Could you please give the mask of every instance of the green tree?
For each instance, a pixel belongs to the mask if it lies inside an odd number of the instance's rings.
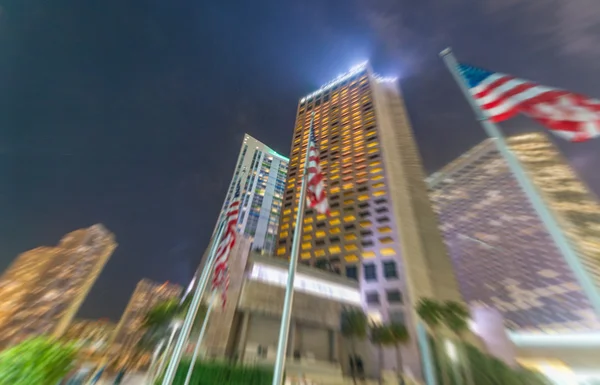
[[[382,384],[383,354],[383,346],[390,346],[395,343],[391,328],[388,325],[372,324],[370,328],[371,330],[371,340],[373,344],[377,346],[378,350],[378,372],[379,384]]]
[[[351,360],[354,362],[356,355],[356,340],[363,340],[367,337],[368,329],[368,322],[366,314],[360,308],[343,308],[341,315],[341,332],[344,337],[350,341]],[[354,384],[356,384],[356,366],[355,363],[351,374],[353,379]]]
[[[468,355],[464,347],[465,345],[466,334],[470,328],[468,324],[470,317],[470,313],[468,309],[464,304],[454,301],[446,301],[443,303],[442,314],[442,321],[446,327],[456,335],[461,342],[458,346],[459,355],[468,385],[475,385],[472,374],[471,367]]]
[[[72,345],[59,342],[51,338],[45,337],[37,337],[23,342],[0,353],[0,385],[55,385],[68,374],[73,367],[77,356],[77,349]]]
[[[393,344],[396,350],[397,366],[397,374],[400,384],[403,385],[404,384],[403,361],[401,351],[401,346],[406,344],[410,341],[410,336],[406,327],[403,323],[396,322],[392,322],[389,326],[390,331],[392,336]]]
[[[448,373],[447,360],[443,351],[443,342],[441,336],[441,328],[443,325],[443,317],[444,307],[439,302],[426,298],[422,298],[418,303],[416,309],[418,315],[428,328],[429,332],[436,341],[434,349],[442,377],[442,383],[445,385],[449,385],[450,382]]]

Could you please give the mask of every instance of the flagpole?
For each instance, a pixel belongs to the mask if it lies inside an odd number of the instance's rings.
[[[562,254],[592,305],[596,314],[600,317],[600,295],[594,283],[588,274],[577,254],[571,246],[569,240],[560,227],[557,220],[546,206],[540,194],[533,183],[527,176],[526,172],[518,160],[509,148],[499,128],[489,120],[473,99],[463,78],[458,71],[458,63],[450,48],[446,48],[440,54],[454,79],[459,86],[472,108],[477,118],[488,135],[493,139],[498,150],[503,157],[543,223],[555,244]]]
[[[196,316],[211,273],[213,269],[217,247],[225,229],[225,221],[222,221],[216,236],[213,240],[212,246],[208,258],[207,262],[204,268],[189,309],[172,355],[163,380],[161,385],[171,385],[175,377],[176,371],[183,355],[185,345],[191,331],[191,327]]]
[[[202,327],[199,334],[194,351],[190,364],[187,375],[185,380],[184,385],[189,385],[194,368],[200,348],[207,326],[216,298],[216,292],[217,291],[213,290],[208,309],[203,321]]]
[[[302,181],[299,199],[298,210],[294,231],[288,274],[283,310],[274,370],[274,375],[272,385],[282,385],[285,368],[287,346],[291,317],[294,294],[294,284],[300,246],[300,242],[302,230],[302,224],[304,213],[307,178],[307,174],[309,155],[309,147],[307,143]],[[311,118],[308,138],[306,143],[310,142],[310,137],[313,127],[315,113],[313,111]]]

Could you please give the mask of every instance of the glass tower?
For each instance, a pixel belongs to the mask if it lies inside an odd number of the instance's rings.
[[[441,222],[441,228],[452,257],[463,295],[469,303],[491,306],[502,312],[509,328],[516,330],[534,330],[547,332],[600,330],[590,303],[523,192],[491,140],[486,140],[429,178],[430,195]],[[600,265],[600,205],[551,142],[543,134],[531,133],[507,138],[508,143],[579,252],[589,273],[598,281]]]
[[[275,242],[289,159],[277,153],[267,146],[246,133],[243,141],[233,177],[230,183],[224,203],[220,214],[218,224],[223,219],[227,208],[234,194],[238,178],[242,175],[242,198],[241,211],[238,223],[240,233],[253,239],[252,248],[271,255],[274,251]]]
[[[88,228],[74,231],[64,236],[57,247],[40,247],[21,254],[6,271],[0,279],[0,345],[4,347],[20,341],[31,336],[45,334],[59,337],[63,335],[101,271],[117,245],[112,234],[101,225],[97,224]]]

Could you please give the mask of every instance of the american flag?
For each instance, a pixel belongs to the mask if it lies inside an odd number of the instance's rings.
[[[229,284],[229,255],[236,241],[238,215],[241,199],[241,190],[240,186],[241,178],[237,183],[235,192],[225,216],[225,229],[217,249],[215,257],[215,261],[214,272],[212,282],[212,286],[213,290],[221,290],[222,305],[225,306],[227,298],[226,295]]]
[[[309,208],[315,208],[318,213],[325,214],[329,214],[329,207],[325,191],[324,176],[321,170],[320,164],[319,153],[314,132],[312,119],[311,121],[308,146],[308,162],[307,173],[308,177],[306,193],[307,197],[307,204]]]
[[[600,136],[600,100],[593,99],[567,91],[544,86],[508,75],[489,71],[463,64],[459,64],[458,71],[467,82],[474,99],[490,120],[494,122],[501,122],[521,113],[541,123],[557,135],[573,142],[581,142]]]

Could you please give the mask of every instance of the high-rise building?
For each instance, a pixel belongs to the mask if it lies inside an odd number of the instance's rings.
[[[223,219],[228,206],[235,192],[235,188],[239,177],[243,174],[241,211],[238,223],[240,233],[253,239],[253,249],[258,249],[268,254],[273,254],[284,188],[289,159],[279,154],[264,144],[247,134],[246,133],[238,158],[234,174],[229,186],[225,200],[217,224]]]
[[[82,348],[87,351],[92,352],[101,351],[108,346],[116,327],[116,324],[107,319],[90,320],[88,319],[75,319],[69,326],[64,335],[64,339],[77,343]]]
[[[146,279],[142,279],[137,285],[124,312],[121,317],[114,332],[112,345],[117,349],[124,349],[135,346],[143,334],[143,324],[146,314],[158,303],[171,299],[177,299],[181,295],[182,287],[176,284],[172,284],[168,282],[160,283]]]
[[[21,254],[6,271],[0,279],[0,345],[6,346],[31,336],[45,334],[59,337],[63,335],[101,271],[117,245],[113,235],[103,226],[99,224],[90,227],[74,231],[64,236],[57,247],[40,247]]]
[[[331,210],[331,216],[319,215],[310,209],[306,209],[301,229],[301,249],[300,262],[314,266],[329,265],[333,270],[359,281],[363,304],[372,319],[403,320],[413,326],[413,304],[421,297],[462,301],[436,218],[428,198],[424,171],[397,82],[374,74],[367,63],[356,67],[299,101],[293,138],[276,254],[282,258],[289,258],[291,249],[307,146],[311,116],[314,111],[314,127]]]
[[[598,321],[585,294],[502,157],[491,140],[486,140],[429,178],[430,195],[440,219],[441,227],[452,258],[463,296],[468,302],[493,307],[500,310],[511,330],[558,332],[600,330]],[[568,236],[590,274],[598,282],[600,273],[600,205],[547,137],[539,133],[530,133],[507,138],[508,145],[521,163]]]

